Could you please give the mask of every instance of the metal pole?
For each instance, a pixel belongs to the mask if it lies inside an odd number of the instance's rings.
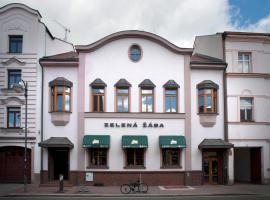
[[[23,80],[24,85],[24,89],[25,103],[25,142],[24,163],[24,192],[27,192],[27,105],[28,89],[28,85],[26,81],[26,84]]]

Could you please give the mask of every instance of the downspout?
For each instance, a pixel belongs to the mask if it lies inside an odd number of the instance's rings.
[[[226,67],[224,68],[223,75],[223,90],[224,108],[224,139],[227,143],[228,141],[228,115],[227,98],[227,84],[226,75],[227,63],[226,63]],[[223,158],[225,163],[225,167],[224,171],[225,173],[225,177],[224,184],[229,184],[229,172],[228,174],[229,166],[228,168],[229,162],[229,152],[227,151],[225,152],[224,153]],[[223,57],[223,61],[226,62],[225,46],[225,38],[226,36],[224,32],[222,35],[222,43]]]
[[[223,92],[224,96],[223,94],[224,102],[224,139],[227,143],[228,141],[228,115],[227,98],[227,84],[226,75],[227,63],[226,63],[226,67],[224,68],[223,75]],[[222,35],[222,43],[223,55],[223,59],[225,63],[226,61],[225,48],[225,38],[226,36],[224,32]]]
[[[44,102],[43,98],[44,94],[43,96],[44,86],[44,69],[40,62],[40,61],[39,59],[39,63],[41,67],[41,117],[40,115],[41,123],[41,142],[43,142],[43,100]],[[41,179],[41,183],[43,183],[43,147],[39,147],[41,148],[40,167],[40,171],[42,174]],[[45,31],[45,37],[44,52],[45,50],[44,55],[45,57],[46,55],[46,29]]]

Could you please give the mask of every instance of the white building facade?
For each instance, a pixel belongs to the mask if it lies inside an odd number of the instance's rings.
[[[44,56],[73,50],[73,45],[65,42],[53,37],[46,26],[41,21],[41,16],[39,12],[22,4],[10,4],[0,8],[0,151],[1,163],[0,182],[23,182],[24,154],[24,142],[25,112],[25,101],[23,92],[17,94],[13,88],[13,84],[18,84],[21,79],[28,83],[28,108],[27,117],[28,121],[27,125],[28,129],[27,134],[27,172],[28,182],[34,181],[39,182],[40,162],[40,148],[36,145],[40,141],[41,129],[41,95],[42,73],[39,63],[39,59]]]

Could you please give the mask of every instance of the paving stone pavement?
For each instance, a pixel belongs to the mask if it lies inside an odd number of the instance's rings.
[[[191,186],[176,186],[172,187],[160,186],[150,186],[148,191],[145,195],[232,195],[257,194],[270,195],[270,185],[263,185],[241,184],[230,185],[213,185]],[[41,186],[34,184],[29,184],[27,187],[27,193],[24,193],[23,188],[23,184],[0,184],[0,196],[13,195],[102,195],[122,195],[119,186],[80,186],[64,187],[64,192],[60,193],[57,187],[47,187]],[[142,195],[138,193],[134,193],[132,194]]]

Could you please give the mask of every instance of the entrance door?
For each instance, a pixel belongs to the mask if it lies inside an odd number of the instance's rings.
[[[67,149],[50,149],[49,162],[49,176],[51,180],[57,180],[59,179],[59,175],[61,174],[63,175],[65,180],[67,180],[69,177],[69,150]]]
[[[216,158],[205,158],[203,162],[203,168],[204,178],[205,182],[207,182],[211,184],[217,184],[218,182],[218,159]]]
[[[251,148],[250,153],[251,175],[251,183],[260,184],[261,182],[261,148]]]

